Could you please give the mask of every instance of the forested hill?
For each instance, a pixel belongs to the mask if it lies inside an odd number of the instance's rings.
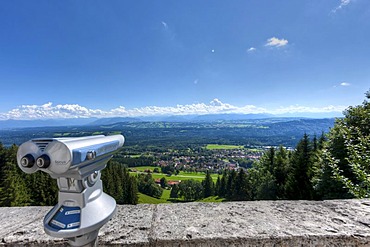
[[[183,145],[196,144],[218,143],[227,144],[250,145],[271,145],[275,146],[282,145],[292,147],[296,145],[304,133],[313,136],[328,132],[330,128],[334,126],[335,119],[308,119],[286,118],[272,118],[268,119],[257,119],[225,121],[227,120],[194,122],[190,121],[184,122],[167,122],[163,121],[143,122],[128,121],[106,125],[90,126],[68,126],[54,127],[32,128],[22,128],[7,130],[0,130],[0,140],[4,145],[19,144],[30,139],[40,137],[61,137],[80,136],[98,134],[109,134],[122,133],[126,139],[125,145],[146,145],[175,146],[180,149]]]

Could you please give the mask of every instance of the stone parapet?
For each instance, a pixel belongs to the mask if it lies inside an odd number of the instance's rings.
[[[99,246],[263,246],[370,246],[370,200],[331,200],[329,201],[259,201],[215,203],[189,203],[149,205],[145,204],[133,205],[118,205],[116,216],[99,231]],[[44,215],[52,208],[48,207],[14,207],[10,208],[0,208],[0,246],[67,246],[67,242],[62,239],[52,238],[44,233],[42,222]]]

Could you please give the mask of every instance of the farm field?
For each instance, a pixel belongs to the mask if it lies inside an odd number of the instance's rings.
[[[150,170],[153,178],[155,179],[159,179],[163,177],[164,177],[168,180],[173,180],[178,181],[193,179],[199,181],[203,181],[205,177],[205,173],[201,172],[198,173],[194,172],[182,172],[182,171],[177,175],[172,175],[170,176],[166,174],[162,173],[153,173],[154,168],[157,168],[154,166],[145,166],[141,167],[131,167],[128,169],[135,169],[138,171],[136,172],[130,172],[131,175],[135,175],[138,173],[142,173],[146,171]],[[217,180],[218,174],[211,174],[211,176],[214,182],[218,181]]]
[[[206,147],[206,149],[211,150],[222,150],[239,149],[244,149],[244,146],[232,145],[227,145],[211,144],[207,144]]]

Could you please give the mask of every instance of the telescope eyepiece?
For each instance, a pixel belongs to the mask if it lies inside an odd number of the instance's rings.
[[[49,167],[50,163],[50,157],[48,155],[44,154],[45,155],[41,155],[38,159],[37,157],[36,164],[39,168],[45,168]]]
[[[32,156],[34,155],[28,154],[26,155],[22,158],[20,162],[23,167],[31,168],[34,164],[35,162],[35,158]]]

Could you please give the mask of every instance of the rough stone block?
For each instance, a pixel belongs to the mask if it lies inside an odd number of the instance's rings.
[[[262,246],[370,246],[370,200],[333,200],[331,201],[263,201],[241,202],[211,203],[192,203],[145,205],[118,205],[116,216],[99,231],[99,246]],[[52,245],[67,246],[67,242],[62,239],[53,238],[45,234],[43,230],[42,219],[50,207],[16,207],[12,208],[0,208],[0,246],[48,246]]]

